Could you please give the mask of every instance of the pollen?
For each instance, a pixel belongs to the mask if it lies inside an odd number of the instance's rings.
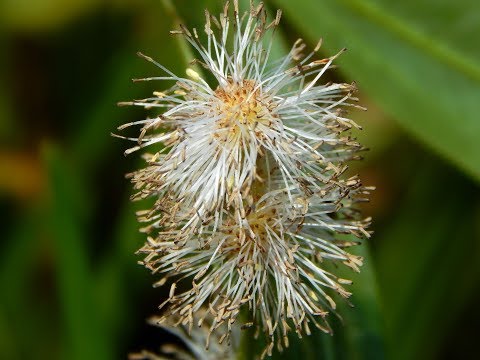
[[[228,138],[236,137],[245,133],[245,129],[249,133],[253,132],[257,136],[261,135],[260,131],[255,131],[259,123],[269,127],[276,116],[274,112],[276,106],[270,98],[262,93],[261,89],[254,80],[247,80],[237,83],[230,81],[226,87],[220,87],[215,90],[215,96],[218,101],[216,109],[218,113],[217,128],[228,130],[229,132]],[[218,137],[221,137],[222,132],[217,132]]]

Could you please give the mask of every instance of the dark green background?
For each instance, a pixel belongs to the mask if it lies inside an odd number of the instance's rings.
[[[192,55],[183,42],[167,33],[180,22],[202,28],[204,7],[218,13],[221,1],[111,0],[3,0],[0,4],[0,202],[2,240],[0,248],[0,359],[44,359],[95,360],[124,359],[129,351],[155,347],[169,339],[164,332],[147,326],[144,319],[153,313],[167,290],[150,288],[155,278],[137,264],[134,253],[144,238],[138,233],[134,212],[140,205],[129,203],[130,185],[122,175],[140,166],[139,155],[122,156],[129,143],[109,137],[118,125],[145,117],[143,109],[117,108],[115,102],[141,97],[166,87],[165,83],[132,84],[130,78],[160,74],[158,70],[134,55],[139,49],[181,75]],[[284,16],[278,38],[278,51],[301,36],[312,46],[323,36],[321,55],[329,56],[345,46],[350,50],[339,58],[339,68],[328,75],[332,79],[358,82],[362,102],[370,111],[350,115],[365,128],[358,138],[371,149],[363,161],[350,166],[361,175],[365,184],[378,186],[364,212],[374,217],[375,236],[358,250],[368,258],[360,276],[354,275],[352,307],[340,303],[343,325],[332,316],[335,336],[317,334],[296,342],[292,336],[292,348],[277,358],[340,359],[473,359],[478,351],[480,247],[480,48],[477,43],[480,32],[480,5],[479,1],[389,0],[268,0],[269,9],[283,8]]]

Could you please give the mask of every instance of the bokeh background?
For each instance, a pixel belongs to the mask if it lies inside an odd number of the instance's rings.
[[[151,288],[155,278],[136,263],[135,251],[144,239],[138,232],[134,212],[140,205],[129,203],[130,185],[122,176],[140,165],[139,153],[123,157],[129,143],[109,136],[119,125],[145,117],[144,110],[117,107],[116,102],[141,97],[163,88],[164,84],[132,84],[131,78],[159,74],[159,70],[134,55],[139,49],[181,75],[193,56],[185,43],[167,33],[181,22],[202,29],[204,7],[218,14],[222,0],[2,0],[0,7],[0,210],[1,221],[0,266],[0,359],[44,359],[95,360],[125,359],[129,352],[145,348],[152,349],[171,339],[162,331],[146,325],[145,319],[154,312],[167,290]],[[344,324],[334,319],[335,337],[315,333],[302,341],[292,341],[292,349],[275,358],[342,359],[474,359],[478,353],[478,327],[480,323],[480,103],[480,2],[473,0],[452,1],[444,0],[268,0],[269,9],[283,8],[284,15],[278,41],[286,46],[301,36],[313,47],[321,36],[325,42],[320,55],[329,56],[345,46],[350,50],[339,58],[339,68],[328,73],[331,79],[358,82],[362,102],[370,111],[350,114],[365,129],[357,136],[369,149],[364,160],[350,166],[362,176],[365,184],[378,187],[363,212],[374,217],[374,236],[357,250],[368,258],[360,276],[355,276],[353,308],[340,304]]]

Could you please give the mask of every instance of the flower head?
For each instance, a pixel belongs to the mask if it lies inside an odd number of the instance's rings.
[[[224,221],[219,227],[213,222],[204,226],[202,233],[180,240],[181,229],[156,232],[157,238],[151,238],[138,252],[146,255],[143,264],[153,272],[166,274],[157,284],[162,286],[170,276],[177,280],[171,285],[170,297],[160,306],[168,308],[160,321],[166,321],[172,316],[178,315],[191,326],[202,323],[205,315],[214,316],[209,329],[213,332],[218,326],[227,324],[228,328],[235,323],[242,307],[248,308],[250,322],[268,335],[272,343],[277,336],[288,347],[287,332],[292,329],[299,333],[310,333],[309,323],[326,332],[331,332],[324,317],[336,306],[328,292],[332,291],[347,299],[351,295],[343,286],[351,282],[339,278],[327,270],[330,264],[343,264],[357,272],[362,264],[362,259],[345,251],[355,243],[335,239],[334,233],[349,233],[359,236],[369,234],[364,230],[369,220],[353,221],[347,207],[338,210],[339,203],[349,205],[344,195],[340,194],[341,188],[333,190],[323,196],[312,194],[306,200],[301,190],[292,187],[288,189],[265,190],[264,194],[251,194],[244,200],[243,207],[247,209],[245,214],[223,210]],[[340,185],[348,189],[360,185],[355,177],[346,181],[338,180]],[[185,291],[178,291],[177,287],[183,287],[185,281],[190,284]],[[199,310],[208,306],[208,310],[202,317]],[[332,219],[333,213],[343,219]],[[357,191],[355,195],[361,195],[363,191]]]
[[[154,272],[165,274],[158,284],[162,285],[170,278],[174,278],[163,319],[179,315],[184,323],[203,322],[200,309],[206,306],[208,314],[214,317],[210,331],[227,324],[226,338],[242,307],[248,310],[250,321],[266,333],[272,342],[275,338],[288,347],[288,330],[310,333],[309,324],[313,324],[328,332],[329,328],[323,317],[336,306],[329,293],[337,293],[344,297],[351,295],[344,287],[348,280],[339,279],[323,265],[329,262],[343,264],[358,272],[362,259],[345,251],[353,243],[336,240],[335,233],[348,233],[360,237],[370,235],[366,230],[369,220],[358,220],[351,204],[363,200],[369,189],[361,186],[357,177],[345,178],[345,161],[354,158],[363,147],[344,132],[357,124],[344,116],[346,107],[356,107],[355,84],[321,83],[322,76],[338,55],[319,60],[312,59],[320,45],[307,55],[301,54],[306,47],[299,39],[286,56],[276,61],[269,59],[273,33],[280,20],[280,13],[268,24],[264,5],[250,5],[250,11],[244,15],[239,14],[238,4],[235,0],[231,17],[228,3],[218,18],[206,12],[205,43],[196,29],[189,30],[184,27],[172,33],[183,35],[197,51],[199,58],[193,62],[201,65],[215,81],[209,83],[196,71],[187,68],[187,77],[179,77],[146,55],[141,56],[158,66],[164,74],[139,80],[175,80],[175,85],[167,91],[153,93],[154,97],[127,103],[160,110],[156,117],[125,125],[142,125],[137,145],[126,152],[131,152],[158,143],[164,144],[162,149],[146,157],[148,166],[130,175],[138,191],[136,198],[153,197],[157,199],[153,208],[139,213],[139,219],[147,224],[143,231],[149,234],[147,242],[139,252],[145,254],[143,264]]]
[[[156,92],[154,97],[130,103],[134,105],[166,110],[155,118],[133,123],[143,125],[138,145],[127,152],[162,142],[166,147],[149,160],[153,165],[153,172],[144,171],[137,173],[134,182],[142,189],[141,196],[149,195],[150,188],[164,199],[171,198],[190,211],[191,224],[199,224],[200,220],[228,204],[235,198],[241,199],[257,177],[257,159],[267,153],[279,169],[286,185],[291,182],[308,184],[318,191],[329,178],[332,168],[331,163],[343,160],[361,147],[351,139],[337,135],[356,124],[352,121],[341,116],[341,106],[353,106],[355,84],[319,84],[320,78],[339,54],[323,60],[311,60],[314,53],[302,56],[305,45],[300,41],[296,42],[288,55],[275,63],[269,62],[271,43],[265,46],[265,38],[269,32],[273,33],[280,20],[280,11],[273,22],[267,25],[265,8],[260,4],[257,8],[252,5],[248,18],[240,17],[237,2],[234,2],[234,20],[229,19],[228,6],[218,20],[207,13],[205,31],[207,35],[207,46],[201,44],[198,32],[183,28],[172,33],[184,35],[201,56],[198,62],[216,79],[212,87],[192,69],[187,70],[188,78],[179,77],[150,58],[142,55],[165,72],[165,76],[138,79],[143,81],[160,80],[174,80],[177,84],[166,92]],[[211,26],[217,26],[220,34],[216,34]],[[162,130],[147,137],[147,132]]]

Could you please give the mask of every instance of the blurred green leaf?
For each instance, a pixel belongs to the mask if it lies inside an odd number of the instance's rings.
[[[127,201],[121,212],[114,234],[115,244],[102,264],[95,281],[95,292],[99,307],[99,312],[106,327],[106,332],[111,335],[113,339],[118,341],[124,333],[124,327],[129,325],[132,321],[137,323],[143,319],[133,319],[129,314],[137,314],[132,309],[132,298],[128,295],[135,291],[141,286],[148,287],[153,283],[153,279],[148,275],[150,273],[136,263],[137,258],[134,254],[136,250],[140,247],[140,240],[144,239],[138,231],[138,225],[134,213],[134,205]],[[133,281],[133,274],[136,270],[142,278],[137,278]],[[155,308],[150,309],[154,312]]]
[[[480,180],[480,145],[479,136],[480,132],[478,90],[480,86],[480,65],[477,51],[467,51],[469,38],[475,38],[475,26],[468,26],[462,29],[463,21],[480,12],[480,2],[470,2],[466,7],[455,2],[456,12],[443,11],[442,18],[449,22],[441,22],[442,32],[435,31],[440,27],[438,20],[432,20],[435,16],[436,4],[422,6],[430,11],[416,12],[415,20],[406,22],[407,9],[416,8],[417,1],[407,1],[405,7],[401,6],[406,2],[385,3],[381,5],[370,0],[325,0],[321,2],[313,0],[299,0],[295,2],[284,0],[272,0],[275,4],[284,9],[291,24],[297,27],[312,41],[323,36],[329,54],[346,46],[352,51],[342,57],[342,69],[349,77],[358,81],[362,90],[413,134],[474,177]],[[419,24],[426,24],[427,33]],[[445,33],[449,33],[448,40],[444,40]],[[399,9],[403,9],[402,15],[398,16]]]
[[[416,157],[414,161],[417,172],[405,186],[409,189],[406,198],[394,219],[385,231],[376,235],[379,242],[378,260],[379,278],[385,306],[385,316],[389,337],[391,359],[410,359],[414,358],[431,359],[437,358],[443,337],[450,328],[454,320],[478,285],[470,280],[480,275],[480,266],[478,259],[480,248],[475,231],[479,231],[475,226],[478,216],[478,203],[470,200],[478,197],[478,191],[473,184],[451,170],[423,157]]]
[[[9,359],[15,360],[19,358],[16,351],[17,344],[15,342],[15,338],[9,326],[6,318],[6,314],[2,310],[4,309],[3,305],[0,309],[0,350],[3,356]]]
[[[50,30],[60,26],[84,14],[92,8],[100,4],[100,2],[95,0],[3,0],[0,4],[0,19],[6,27],[23,31],[29,31]]]
[[[19,130],[15,128],[19,125],[14,120],[12,102],[11,86],[8,72],[9,66],[7,55],[11,45],[9,37],[4,32],[0,25],[0,49],[3,49],[0,52],[0,140],[5,143],[13,137]]]
[[[400,26],[407,23],[410,29],[409,36],[419,42],[428,38],[442,39],[433,43],[424,43],[430,52],[436,52],[440,49],[439,57],[448,56],[453,63],[464,63],[463,67],[469,68],[478,75],[478,62],[480,58],[480,47],[478,47],[478,39],[471,35],[480,33],[479,8],[478,0],[465,0],[457,1],[445,0],[399,1],[395,2],[388,0],[371,0],[372,4],[370,13],[383,17],[386,11],[379,12],[380,7],[384,7],[398,19],[388,26],[401,33],[405,31]],[[459,55],[454,54],[453,51]]]
[[[108,156],[108,152],[119,139],[111,139],[110,134],[121,124],[139,119],[129,119],[125,116],[132,113],[123,108],[117,108],[117,102],[147,96],[149,91],[160,90],[152,86],[169,87],[164,83],[146,84],[148,83],[133,84],[131,79],[158,74],[161,70],[137,56],[135,52],[140,51],[154,58],[171,70],[180,74],[185,72],[187,60],[187,55],[183,39],[179,37],[172,37],[169,32],[179,20],[174,7],[168,5],[168,1],[151,1],[148,5],[137,10],[138,21],[142,24],[140,30],[133,33],[131,38],[127,39],[108,67],[103,79],[101,95],[96,102],[87,106],[87,111],[80,112],[81,118],[75,120],[79,125],[72,142],[73,154],[89,170]],[[124,142],[126,149],[131,144]]]
[[[100,359],[105,360],[113,358],[106,334],[103,329],[93,298],[93,278],[89,268],[89,263],[85,247],[86,241],[80,220],[76,213],[76,203],[71,195],[79,190],[71,185],[76,183],[72,180],[75,176],[73,170],[67,166],[68,162],[63,157],[60,151],[50,145],[44,152],[44,157],[49,177],[49,189],[51,197],[49,220],[49,227],[55,240],[59,294],[64,318],[66,347],[63,351],[64,358],[83,360],[88,359]]]
[[[35,267],[35,262],[40,251],[39,232],[42,220],[41,212],[37,206],[33,206],[30,210],[25,212],[17,221],[1,254],[0,267],[0,282],[2,286],[2,295],[0,301],[0,308],[2,312],[0,316],[0,353],[6,358],[14,360],[31,355],[26,348],[35,348],[42,351],[41,339],[36,335],[36,328],[31,326],[32,323],[36,324],[39,317],[26,310],[31,306],[28,296],[30,286],[29,281]]]

